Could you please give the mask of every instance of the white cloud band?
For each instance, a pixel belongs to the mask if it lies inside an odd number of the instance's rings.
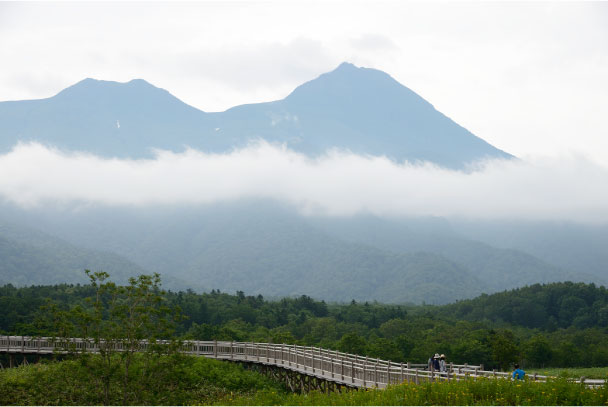
[[[397,164],[383,157],[365,157],[342,151],[332,151],[321,157],[312,159],[284,148],[262,142],[227,154],[208,154],[194,150],[178,153],[159,151],[154,159],[142,160],[108,159],[82,153],[66,153],[34,143],[17,145],[11,152],[0,156],[0,197],[24,207],[53,204],[89,203],[114,206],[135,206],[214,203],[243,198],[272,198],[295,205],[301,212],[339,216],[366,212],[381,216],[458,216],[474,218],[502,218],[568,220],[586,222],[608,222],[608,169],[580,158],[544,159],[483,162],[468,172],[443,169],[430,164]]]

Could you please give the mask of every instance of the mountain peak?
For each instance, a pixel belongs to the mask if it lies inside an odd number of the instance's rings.
[[[360,69],[352,63],[348,62],[344,61],[346,62],[342,62],[334,71],[345,71],[355,69]]]
[[[33,104],[24,103],[17,114],[15,104],[0,106],[0,148],[8,149],[19,139],[40,139],[59,146],[107,155],[136,157],[147,156],[150,148],[182,150],[184,145],[216,152],[223,152],[247,144],[251,138],[262,138],[271,142],[285,143],[294,150],[312,155],[321,154],[331,148],[347,149],[358,154],[382,155],[401,161],[430,161],[449,168],[462,168],[467,162],[488,157],[511,157],[475,136],[436,110],[431,104],[383,71],[343,62],[333,70],[299,86],[285,99],[269,103],[246,105],[209,115],[182,102],[168,92],[141,79],[119,82],[86,78],[50,98]]]
[[[127,82],[122,82],[102,80],[91,78],[90,77],[84,79],[65,89],[58,93],[57,96],[62,96],[95,92],[106,90],[115,90],[131,88],[161,90],[143,79],[133,79]]]
[[[378,109],[389,107],[393,109],[399,106],[405,106],[428,109],[433,109],[432,105],[414,92],[397,81],[388,74],[380,70],[369,68],[360,67],[348,62],[343,62],[335,69],[297,87],[286,99],[291,103],[309,105],[313,104],[325,106],[331,104],[332,109],[348,107],[356,103],[364,110],[374,111]]]

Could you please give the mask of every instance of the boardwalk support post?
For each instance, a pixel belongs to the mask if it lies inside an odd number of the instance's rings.
[[[377,389],[378,385],[378,370],[377,372],[378,363],[376,362],[374,366],[374,385]]]

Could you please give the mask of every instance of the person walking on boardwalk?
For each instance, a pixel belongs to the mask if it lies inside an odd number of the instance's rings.
[[[440,367],[439,371],[443,373],[447,372],[447,369],[446,358],[445,354],[441,354],[439,362]]]
[[[525,374],[524,370],[520,369],[519,363],[514,365],[515,370],[513,371],[512,378],[515,380],[524,380]]]
[[[437,352],[433,357],[429,358],[428,364],[429,368],[429,370],[439,372],[440,370],[440,361],[439,363],[440,356]]]

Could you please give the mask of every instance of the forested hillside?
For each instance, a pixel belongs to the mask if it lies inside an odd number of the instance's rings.
[[[0,284],[13,284],[19,286],[35,284],[78,283],[86,283],[87,279],[83,272],[86,267],[95,270],[106,270],[112,274],[117,282],[126,283],[129,276],[147,273],[144,268],[130,260],[118,254],[105,250],[97,250],[75,245],[58,238],[28,227],[0,220]],[[167,287],[177,289],[184,287],[185,283],[174,276],[166,275],[164,280]],[[202,289],[201,285],[192,284],[196,289]]]
[[[238,290],[275,297],[308,295],[328,301],[377,301],[385,303],[414,303],[441,304],[529,284],[568,280],[602,283],[602,278],[560,269],[522,251],[496,248],[460,236],[445,219],[404,219],[391,221],[369,216],[359,216],[340,219],[305,216],[282,204],[266,200],[246,200],[199,207],[124,209],[91,208],[65,211],[42,208],[24,210],[8,205],[1,206],[0,217],[20,225],[26,230],[38,229],[69,243],[86,251],[114,253],[147,271],[160,273],[170,289],[220,290],[231,292]],[[41,274],[33,283],[82,282],[77,279],[47,279]],[[99,262],[90,262],[78,267],[115,271]],[[38,268],[29,265],[24,271],[36,274]],[[7,278],[4,282],[21,283]]]
[[[525,326],[529,328],[540,328],[551,331],[560,328],[567,328],[573,326],[577,328],[608,327],[608,290],[603,286],[598,287],[593,284],[565,282],[542,285],[538,284],[517,289],[489,295],[483,295],[474,299],[461,301],[440,308],[440,314],[454,318],[479,321],[488,320],[494,322]]]
[[[72,245],[64,241],[30,229],[0,223],[0,284],[12,283],[17,285],[36,284],[49,284],[65,282],[87,282],[86,276],[81,271],[87,267],[112,271],[118,281],[126,282],[127,276],[139,274],[146,272],[143,268],[119,255],[112,253],[78,247]]]

